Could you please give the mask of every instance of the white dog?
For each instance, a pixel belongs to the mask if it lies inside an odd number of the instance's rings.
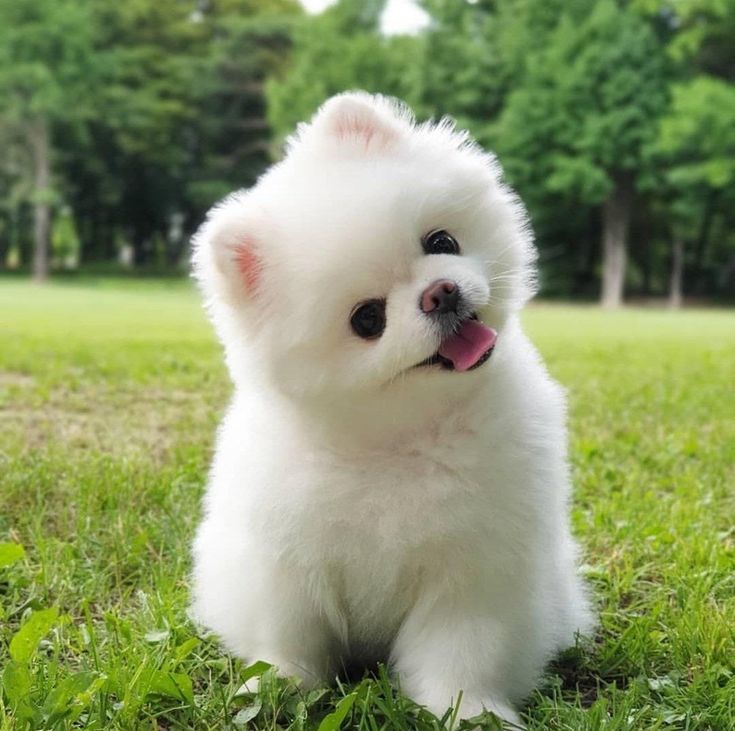
[[[265,660],[308,684],[330,681],[344,662],[389,662],[406,695],[440,715],[462,694],[460,717],[470,717],[487,709],[518,723],[513,706],[531,691],[548,659],[591,626],[591,614],[575,569],[575,546],[569,527],[564,395],[521,330],[517,312],[532,293],[534,251],[521,203],[501,182],[499,165],[448,122],[416,125],[408,109],[383,97],[352,93],[331,98],[289,142],[286,157],[247,191],[236,193],[214,208],[196,238],[194,264],[236,388],[234,398],[220,430],[194,553],[194,612],[237,656]]]

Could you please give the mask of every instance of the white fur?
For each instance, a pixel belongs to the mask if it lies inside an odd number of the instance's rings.
[[[569,473],[567,463],[564,395],[521,330],[517,312],[532,292],[534,251],[521,205],[500,181],[499,165],[447,122],[417,126],[406,108],[384,98],[355,93],[332,98],[289,143],[286,159],[266,173],[252,190],[235,194],[213,210],[196,239],[194,264],[235,385],[235,396],[219,432],[202,521],[194,545],[194,613],[239,657],[266,660],[311,684],[331,680],[345,659],[389,661],[407,695],[440,715],[463,692],[460,717],[471,717],[486,708],[517,722],[512,706],[530,693],[548,659],[591,627],[591,614],[575,569],[575,547],[568,524]],[[418,306],[419,293],[433,280],[456,279],[484,322],[500,332],[494,353],[483,367],[464,373],[410,367],[437,351],[440,336]],[[387,298],[387,328],[380,340],[364,341],[350,331],[349,316],[354,304],[373,297]],[[437,228],[449,230],[461,244],[462,256],[423,255],[420,237]],[[257,286],[249,288],[232,260],[237,245],[249,246],[260,262]]]

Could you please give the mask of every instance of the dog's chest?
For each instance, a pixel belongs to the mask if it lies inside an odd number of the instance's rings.
[[[436,540],[445,530],[448,511],[463,510],[482,478],[472,444],[465,446],[460,455],[456,449],[436,448],[432,450],[408,449],[391,452],[341,455],[327,452],[309,454],[304,461],[302,492],[297,509],[301,511],[302,529],[319,541],[325,540],[345,556],[370,556],[413,552]]]
[[[476,461],[469,452],[459,456],[456,451],[435,449],[430,456],[419,449],[379,455],[336,455],[332,452],[314,452],[304,455],[298,472],[288,490],[287,520],[273,514],[268,522],[275,530],[283,552],[328,586],[349,625],[351,636],[368,634],[376,624],[388,633],[396,629],[425,577],[449,558],[471,528],[470,520],[478,513],[472,505],[480,477],[472,468]],[[277,537],[271,531],[270,541]]]

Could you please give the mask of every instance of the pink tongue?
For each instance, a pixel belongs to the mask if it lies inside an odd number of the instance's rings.
[[[438,351],[439,355],[451,361],[456,371],[466,371],[476,364],[481,358],[495,343],[498,332],[476,320],[467,320],[461,326],[458,332],[443,341]]]

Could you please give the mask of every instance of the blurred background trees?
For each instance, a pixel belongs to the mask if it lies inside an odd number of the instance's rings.
[[[598,297],[608,306],[618,306],[624,295],[667,296],[674,306],[687,297],[733,297],[735,282],[735,0],[422,0],[430,22],[412,35],[387,35],[381,31],[386,0],[342,0],[311,16],[294,0],[0,0],[0,267],[28,269],[43,280],[50,267],[147,271],[180,271],[186,263],[188,239],[209,206],[233,188],[248,186],[280,152],[282,140],[330,94],[355,87],[404,97],[423,119],[450,114],[499,156],[508,177],[529,206],[540,249],[543,293],[551,296]]]

